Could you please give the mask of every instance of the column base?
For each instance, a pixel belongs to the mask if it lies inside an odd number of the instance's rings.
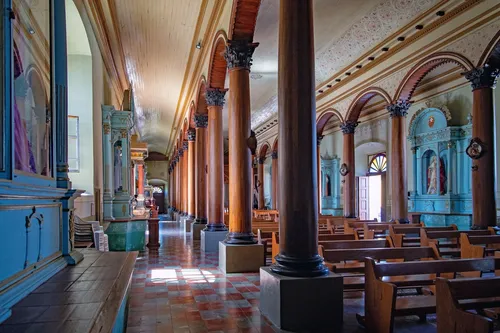
[[[225,242],[219,242],[219,267],[225,274],[230,273],[258,272],[261,266],[265,266],[265,259],[264,244],[254,244],[240,245],[228,244]]]
[[[283,330],[297,332],[308,331],[332,331],[332,329],[339,329],[343,322],[343,278],[330,272],[328,275],[314,278],[303,278],[283,276],[273,273],[269,267],[261,267],[260,272],[260,311],[265,316],[275,325]]]
[[[191,226],[191,231],[192,239],[195,240],[200,240],[201,238],[201,232],[205,227],[206,226],[205,224],[201,224],[194,222]]]
[[[184,232],[187,233],[191,233],[191,226],[194,222],[195,221],[188,216],[185,216],[183,220],[184,228]]]
[[[72,252],[66,255],[63,256],[68,264],[69,265],[76,265],[84,259],[84,257],[82,253],[76,250],[73,250]]]
[[[389,221],[392,222],[398,222],[400,224],[409,224],[410,222],[411,221],[407,218],[401,218],[399,219],[393,218]]]
[[[219,251],[219,242],[224,240],[227,234],[227,231],[211,231],[201,230],[200,233],[200,237],[201,241],[200,244],[200,248],[202,252],[215,252],[215,253]]]

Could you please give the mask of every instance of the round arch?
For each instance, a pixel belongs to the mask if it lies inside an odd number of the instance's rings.
[[[207,114],[208,112],[207,105],[205,97],[206,89],[206,80],[204,76],[201,76],[198,86],[198,93],[196,102],[196,106],[195,111],[196,109],[196,114]]]
[[[229,30],[229,38],[232,40],[246,40],[252,43],[253,39],[254,33],[261,0],[235,0],[233,2],[232,11]]]
[[[267,154],[270,149],[270,146],[268,142],[265,142],[261,147],[259,150],[258,157],[261,158],[265,158]]]
[[[324,129],[326,125],[331,118],[335,116],[339,119],[340,123],[344,121],[342,115],[336,110],[332,108],[328,109],[321,114],[317,119],[316,123],[317,129],[317,135],[322,135]]]
[[[429,55],[420,61],[406,74],[397,90],[393,100],[396,101],[398,100],[409,101],[418,85],[427,74],[434,69],[446,63],[453,63],[459,66],[465,71],[469,71],[473,69],[473,64],[466,58],[460,54],[449,52],[439,52]]]
[[[272,151],[273,151],[277,152],[278,150],[278,136],[277,136],[274,141],[272,147]]]
[[[208,74],[208,80],[207,84],[209,88],[224,89],[225,85],[226,74],[227,68],[227,63],[224,58],[224,54],[227,43],[227,37],[226,33],[221,29],[215,36],[214,40],[212,44],[210,62]]]
[[[478,67],[481,67],[487,64],[495,66],[500,67],[500,29],[490,42],[480,58],[478,63]]]
[[[186,118],[185,117],[183,124],[182,130],[180,138],[181,140],[180,144],[182,145],[184,140],[188,139],[187,138],[187,131],[189,127],[188,119]]]
[[[196,112],[196,107],[194,101],[191,101],[189,113],[187,120],[188,120],[188,129],[196,128],[195,127],[194,117]]]
[[[346,121],[358,121],[361,112],[365,105],[373,98],[378,95],[380,96],[389,104],[391,103],[391,99],[388,93],[384,90],[380,88],[376,87],[370,87],[361,92],[353,101],[349,107],[346,117]]]

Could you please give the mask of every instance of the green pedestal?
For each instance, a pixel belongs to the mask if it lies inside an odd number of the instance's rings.
[[[144,249],[146,241],[146,236],[147,220],[133,220],[126,222],[111,222],[105,232],[108,235],[109,251],[140,251]]]

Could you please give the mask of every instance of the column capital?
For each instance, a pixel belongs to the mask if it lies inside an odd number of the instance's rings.
[[[486,65],[484,66],[475,68],[467,72],[463,73],[464,77],[470,82],[473,90],[484,88],[495,88],[497,78],[500,73],[500,69]]]
[[[266,159],[266,157],[259,157],[258,160],[259,165],[260,164],[264,164]]]
[[[228,69],[231,70],[239,68],[249,70],[252,64],[252,56],[255,49],[260,43],[251,43],[245,40],[238,40],[236,41],[228,41],[228,45],[226,46],[226,50],[224,54],[224,59],[226,60]]]
[[[272,151],[271,155],[272,159],[278,159],[278,151],[274,150],[275,151]]]
[[[189,128],[191,129],[188,129],[187,133],[187,137],[189,142],[194,142],[196,139],[196,130],[193,128]]]
[[[194,120],[196,129],[197,128],[207,128],[208,126],[208,114],[195,114]]]
[[[180,147],[182,148],[179,148],[178,153],[177,159],[178,161],[179,157],[182,157],[184,153],[184,147]]]
[[[411,102],[407,101],[400,100],[396,102],[388,105],[386,108],[387,109],[389,113],[391,118],[394,117],[406,117],[408,110],[411,106]]]
[[[317,135],[317,145],[318,147],[320,146],[322,139],[323,141],[324,136],[322,135]]]
[[[359,123],[358,121],[347,120],[339,125],[344,135],[345,134],[354,134],[355,130]]]
[[[183,151],[187,151],[189,146],[188,141],[189,140],[184,140],[183,143]]]
[[[227,91],[227,89],[206,89],[205,97],[207,104],[207,106],[218,106],[223,107],[224,105],[224,100],[225,94]]]

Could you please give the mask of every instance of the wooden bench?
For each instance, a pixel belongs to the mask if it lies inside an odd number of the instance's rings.
[[[366,223],[376,223],[377,221],[376,219],[370,220],[350,220],[346,219],[345,221],[344,219],[344,233],[354,233],[354,229],[361,228],[363,228],[363,225]]]
[[[422,228],[428,231],[446,231],[457,230],[456,225],[447,226],[443,227],[425,227],[422,222],[421,224],[414,224],[394,225],[389,227],[389,235],[393,242],[395,247],[414,246],[420,246],[420,233]]]
[[[333,272],[342,274],[344,277],[344,290],[360,290],[364,289],[364,285],[365,279],[364,274],[364,259],[368,257],[378,260],[399,260],[404,261],[427,260],[437,260],[441,259],[437,250],[434,244],[430,247],[398,248],[374,248],[352,249],[346,250],[342,249],[326,250],[320,249],[320,255],[324,257],[325,264]],[[383,280],[394,283],[402,288],[409,280],[413,285],[414,279],[402,279],[398,277]],[[415,279],[422,279],[418,275]]]
[[[491,235],[491,231],[485,230],[468,230],[460,231],[458,230],[434,231],[422,228],[420,232],[420,242],[421,246],[429,246],[429,242],[436,242],[442,256],[447,256],[458,257],[461,255],[460,250],[460,234],[463,233],[470,235],[481,236],[487,235]]]
[[[357,233],[359,239],[373,239],[387,236],[390,227],[396,225],[405,227],[410,226],[409,224],[399,225],[401,224],[396,224],[392,222],[379,222],[375,223],[364,223],[362,229],[354,229]],[[360,237],[362,234],[362,238]]]
[[[437,322],[437,333],[465,333],[469,332],[480,333],[494,333],[494,321],[486,316],[483,310],[489,308],[496,308],[500,307],[500,277],[492,278],[479,278],[451,280],[438,278],[436,282]],[[469,310],[474,309],[475,313]]]
[[[491,234],[489,235],[472,235],[464,233],[461,233],[460,238],[460,244],[461,258],[482,258],[488,255],[492,255],[496,251],[500,250],[500,235]]]
[[[366,258],[365,263],[365,318],[358,313],[358,321],[370,329],[370,332],[379,333],[393,333],[394,316],[418,315],[423,320],[427,314],[436,313],[436,297],[432,295],[426,295],[407,297],[398,297],[396,284],[384,281],[387,277],[406,276],[421,275],[430,275],[428,282],[432,282],[432,277],[435,273],[438,278],[441,274],[448,273],[453,279],[458,272],[479,271],[483,272],[490,271],[500,268],[500,259],[491,258],[481,259],[438,260],[395,263],[377,263],[371,258]],[[415,281],[415,286],[422,286],[423,280]],[[409,287],[412,283],[407,283],[404,287]]]

